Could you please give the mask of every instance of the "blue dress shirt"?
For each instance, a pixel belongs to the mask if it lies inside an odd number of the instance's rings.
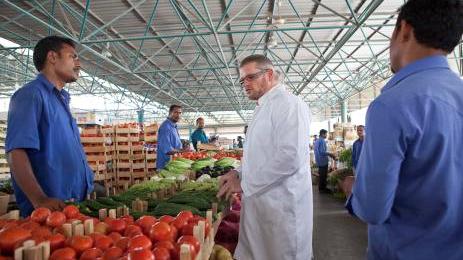
[[[157,170],[163,169],[170,159],[170,156],[166,154],[174,150],[178,150],[182,148],[180,137],[177,129],[177,125],[172,121],[170,119],[166,119],[161,125],[158,131],[157,152],[157,159],[156,164]]]
[[[321,167],[328,166],[329,158],[328,160],[327,147],[326,142],[324,138],[320,138],[315,141],[314,154],[316,163],[318,167]]]
[[[363,143],[363,141],[359,139],[357,139],[354,143],[352,149],[352,165],[355,170],[357,167],[358,161],[360,157],[361,152]]]
[[[360,218],[369,224],[369,236],[368,259],[395,259],[444,260],[463,259],[463,94],[463,80],[450,70],[445,56],[432,56],[417,61],[401,69],[384,87],[381,94],[368,108],[366,123],[366,135],[357,170],[357,176],[352,195],[348,200],[347,207]]]
[[[198,128],[192,133],[191,137],[192,143],[195,150],[197,150],[197,144],[199,140],[202,144],[207,143],[208,143],[208,139],[203,129],[202,128]]]
[[[29,159],[35,176],[39,184],[47,196],[65,200],[73,198],[78,201],[83,200],[89,192],[93,191],[93,172],[89,167],[80,141],[80,137],[76,122],[71,114],[69,106],[70,96],[65,90],[58,91],[50,81],[40,73],[37,78],[16,91],[11,99],[8,116],[8,125],[6,141],[6,151],[9,152],[15,149],[25,149]],[[27,216],[32,212],[33,206],[13,178],[13,185],[17,202],[22,216]]]

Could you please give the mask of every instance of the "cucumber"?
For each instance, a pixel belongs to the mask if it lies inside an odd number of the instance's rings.
[[[180,211],[187,210],[191,211],[193,214],[198,215],[201,213],[197,208],[182,204],[178,204],[165,202],[162,202],[157,205],[153,212],[155,216],[159,217],[165,215],[176,216]]]

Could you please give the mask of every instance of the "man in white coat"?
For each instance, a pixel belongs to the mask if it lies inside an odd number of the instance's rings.
[[[232,171],[220,178],[220,189],[217,197],[228,197],[233,193],[242,193],[242,201],[239,240],[235,254],[235,258],[241,260],[310,260],[312,255],[312,237],[313,215],[312,188],[309,160],[310,142],[309,128],[310,122],[310,114],[308,106],[298,97],[288,92],[280,81],[271,61],[263,55],[253,55],[244,59],[240,65],[240,82],[249,98],[258,102],[247,132],[241,168],[237,171]]]

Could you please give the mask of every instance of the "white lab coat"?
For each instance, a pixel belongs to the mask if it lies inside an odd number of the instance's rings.
[[[240,227],[238,244],[235,254],[235,258],[241,260],[311,260],[312,250],[313,211],[312,188],[309,159],[310,131],[309,133],[310,115],[308,106],[299,98],[287,91],[283,84],[279,84],[260,98],[247,132],[241,169],[241,186],[243,190]]]

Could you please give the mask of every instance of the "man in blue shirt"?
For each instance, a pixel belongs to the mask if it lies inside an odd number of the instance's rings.
[[[93,188],[93,172],[89,167],[81,143],[78,129],[69,107],[70,96],[63,88],[66,83],[75,82],[79,76],[80,64],[75,48],[75,44],[71,39],[55,36],[51,36],[40,40],[34,48],[33,59],[35,67],[40,73],[37,78],[16,91],[11,99],[8,117],[8,127],[6,141],[6,148],[12,173],[13,185],[18,206],[23,217],[29,215],[34,208],[45,207],[54,210],[60,210],[64,205],[62,200],[74,199],[78,201],[83,200]]]
[[[352,164],[354,172],[355,174],[355,170],[357,167],[358,162],[362,148],[363,143],[364,139],[364,126],[362,125],[358,125],[356,129],[357,130],[357,134],[359,138],[354,142],[352,149]]]
[[[315,160],[319,170],[318,172],[319,176],[319,180],[318,184],[320,193],[328,193],[332,192],[327,188],[327,181],[328,167],[329,161],[328,157],[335,159],[334,154],[328,153],[327,148],[326,142],[325,140],[327,136],[327,130],[321,129],[319,133],[319,138],[315,142],[314,146],[314,150]]]
[[[208,139],[204,131],[204,129],[205,123],[203,118],[201,117],[200,117],[196,120],[197,128],[193,133],[192,132],[191,138],[194,149],[198,151],[197,146],[198,141],[202,143],[203,144],[208,143]]]
[[[182,149],[182,145],[178,131],[177,126],[181,116],[182,111],[182,107],[178,105],[172,105],[169,110],[169,115],[167,119],[163,122],[159,128],[158,132],[157,153],[157,157],[156,166],[158,171],[164,168],[170,159],[170,155],[177,153]]]
[[[384,87],[381,94],[369,107],[366,120],[366,136],[359,162],[352,196],[348,200],[347,206],[350,211],[369,224],[368,259],[444,259],[449,260],[463,259],[463,169],[462,151],[463,143],[463,81],[459,76],[450,70],[446,57],[460,41],[463,33],[463,4],[461,0],[410,0],[401,8],[390,44],[391,67],[395,75]]]

